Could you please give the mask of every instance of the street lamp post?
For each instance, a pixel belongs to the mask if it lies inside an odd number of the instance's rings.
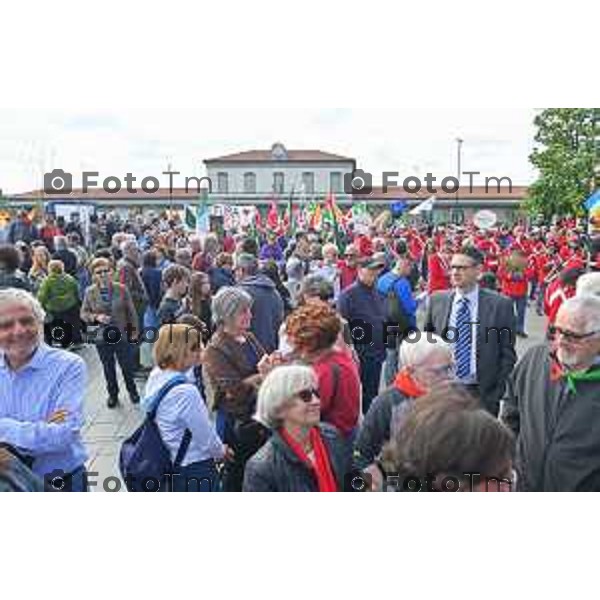
[[[455,209],[455,221],[458,225],[459,217],[459,210],[458,206],[459,200],[460,188],[462,160],[462,147],[464,140],[458,137],[456,140],[458,148],[457,149],[457,173],[458,187],[456,192]]]

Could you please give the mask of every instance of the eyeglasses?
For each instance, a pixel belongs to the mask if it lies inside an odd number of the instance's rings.
[[[549,329],[549,333],[550,337],[556,337],[560,334],[567,341],[572,342],[576,342],[583,341],[592,337],[596,335],[600,334],[600,330],[596,330],[585,334],[582,334],[566,330],[556,326],[551,326]]]
[[[471,265],[451,265],[450,268],[452,270],[463,271],[469,269],[474,268],[478,265],[473,264]]]
[[[36,325],[36,319],[32,316],[27,317],[23,317],[18,319],[0,320],[0,330],[5,331],[12,329],[16,323],[23,327],[28,328],[32,327]]]
[[[102,269],[100,270],[96,270],[95,273],[97,275],[103,275],[110,274],[111,271],[108,269]]]
[[[438,377],[451,377],[454,375],[455,369],[454,365],[448,364],[449,365],[444,365],[436,367],[425,367],[424,371],[425,370],[434,375]]]
[[[307,404],[311,402],[314,397],[319,397],[319,392],[315,389],[311,389],[307,390],[303,390],[295,395],[303,402]]]

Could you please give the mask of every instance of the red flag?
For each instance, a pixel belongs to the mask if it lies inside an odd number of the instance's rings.
[[[272,201],[269,210],[267,217],[267,225],[269,229],[274,230],[278,229],[279,223],[279,216],[278,212],[277,207],[274,201]]]

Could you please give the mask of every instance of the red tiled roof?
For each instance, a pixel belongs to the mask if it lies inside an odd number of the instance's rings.
[[[252,150],[223,156],[205,160],[205,164],[217,162],[356,162],[351,158],[324,152],[317,150],[287,150],[287,159],[281,160],[273,160],[272,150]]]
[[[488,189],[484,186],[474,186],[471,188],[467,185],[462,186],[458,194],[460,200],[523,200],[527,197],[528,186],[512,186],[512,192],[504,183],[499,192],[495,183],[491,183]],[[453,200],[457,197],[456,193],[448,194],[441,189],[441,185],[438,184],[433,186],[438,190],[436,194],[431,194],[425,187],[418,193],[408,193],[401,187],[389,188],[385,194],[381,187],[373,188],[372,193],[367,195],[357,194],[353,196],[354,201],[385,200],[425,200],[429,198],[433,195],[439,200]]]

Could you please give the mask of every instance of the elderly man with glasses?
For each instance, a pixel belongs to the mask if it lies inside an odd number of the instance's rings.
[[[399,372],[391,386],[374,399],[362,424],[355,442],[353,458],[354,467],[361,470],[366,470],[376,477],[380,475],[373,467],[381,469],[378,458],[384,446],[395,434],[402,424],[406,414],[416,398],[426,395],[431,390],[441,386],[446,386],[454,380],[454,360],[452,346],[437,335],[429,333],[419,333],[417,338],[412,334],[400,347]]]
[[[511,377],[508,392],[501,411],[501,419],[518,434],[516,462],[520,491],[600,491],[600,298],[592,296],[570,298],[560,308],[554,326],[550,328],[550,342],[531,348],[522,358]]]
[[[86,366],[82,359],[66,351],[49,347],[43,343],[44,312],[38,301],[25,290],[7,289],[0,291],[0,443],[7,445],[20,454],[35,473],[52,485],[50,489],[62,491],[86,491],[84,466],[87,456],[80,434],[84,421],[83,404],[86,387]]]

